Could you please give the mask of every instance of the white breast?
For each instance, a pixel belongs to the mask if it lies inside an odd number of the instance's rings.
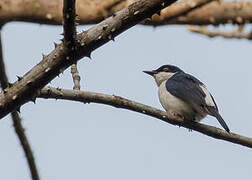
[[[174,114],[178,114],[182,116],[186,119],[195,120],[195,121],[199,121],[207,115],[203,114],[199,114],[195,113],[191,107],[185,102],[174,96],[168,92],[165,86],[166,81],[165,81],[161,83],[158,90],[159,99],[161,104],[165,110],[169,113]]]

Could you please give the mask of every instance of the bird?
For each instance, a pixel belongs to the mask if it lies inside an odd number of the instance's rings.
[[[223,128],[229,133],[230,129],[229,128],[220,114],[216,103],[213,97],[202,82],[193,76],[185,72],[178,67],[173,65],[164,65],[155,70],[149,71],[142,71],[145,73],[153,77],[158,87],[158,95],[160,103],[167,112],[179,117],[183,118],[184,120],[188,120],[192,122],[199,122],[208,115],[215,117]]]

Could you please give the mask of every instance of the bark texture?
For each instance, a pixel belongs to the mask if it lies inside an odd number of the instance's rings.
[[[144,23],[147,25],[154,25],[179,24],[205,25],[212,24],[216,24],[234,23],[239,24],[252,22],[252,1],[220,2],[215,1],[194,10],[188,13],[172,19],[170,19],[173,12],[177,10],[178,7],[184,7],[180,1],[175,4],[163,10],[160,16],[154,16],[152,20]],[[0,22],[5,23],[13,21],[19,21],[32,22],[36,23],[58,25],[62,24],[62,12],[63,0],[0,0]],[[83,25],[86,24],[93,24],[98,22],[118,11],[135,1],[136,0],[78,0],[77,2],[76,10],[79,17],[79,23]]]

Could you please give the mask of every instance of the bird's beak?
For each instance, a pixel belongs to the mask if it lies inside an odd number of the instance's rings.
[[[154,76],[152,75],[159,73],[155,70],[151,71],[142,71],[145,73],[149,75]]]

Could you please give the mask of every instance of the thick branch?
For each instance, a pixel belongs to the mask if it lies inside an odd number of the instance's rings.
[[[162,21],[168,22],[173,19],[174,19],[183,15],[186,15],[187,13],[192,11],[197,8],[197,9],[206,4],[214,0],[182,0],[172,4],[172,5],[162,10],[160,15],[155,14],[153,15],[151,20],[148,19],[142,23],[146,25],[151,24],[156,25],[156,20],[157,22]]]
[[[63,17],[62,16],[63,0],[9,0],[5,1],[0,1],[0,22],[21,21],[29,22],[33,22],[41,24],[48,24],[61,25]],[[78,0],[76,4],[76,10],[81,20],[80,22],[83,24],[91,24],[96,23],[111,15],[111,9],[119,3],[126,0]]]
[[[11,114],[12,119],[14,128],[22,147],[26,157],[27,163],[28,163],[32,179],[35,180],[40,180],[36,165],[31,147],[27,137],[26,136],[25,131],[22,125],[20,116],[19,115],[17,111],[13,111]],[[2,49],[2,45],[1,34],[0,35],[0,81],[2,89],[7,88],[8,86],[8,79],[7,75],[5,71],[5,67],[3,57]]]
[[[140,0],[126,8],[120,11],[114,15],[108,18],[87,31],[81,33],[77,35],[76,40],[77,43],[75,52],[72,58],[69,57],[67,53],[64,49],[62,44],[58,45],[48,56],[44,56],[42,61],[33,68],[17,81],[12,86],[5,89],[0,95],[0,119],[6,115],[37,96],[37,92],[54,78],[68,67],[84,56],[89,56],[92,51],[105,44],[111,39],[126,30],[135,25],[144,19],[149,17],[153,14],[170,4],[176,0]]]
[[[126,109],[148,115],[154,117],[171,124],[181,126],[197,131],[214,138],[219,139],[225,140],[233,143],[238,144],[252,148],[252,138],[250,138],[233,133],[228,133],[225,131],[215,127],[202,124],[198,123],[189,123],[179,118],[158,109],[139,103],[117,96],[113,95],[108,95],[99,93],[83,91],[77,91],[60,89],[58,88],[46,87],[41,90],[39,97],[41,98],[60,99],[76,101],[87,103],[96,103],[109,105],[117,108],[121,108]]]
[[[205,6],[198,8],[187,14],[170,20],[170,17],[173,11],[179,7],[173,6],[163,10],[161,17],[156,16],[152,21],[148,22],[149,25],[181,24],[203,25],[214,24],[236,23],[240,24],[245,22],[250,23],[252,22],[252,14],[250,13],[252,10],[252,2],[248,1],[239,1],[235,2],[214,2],[210,3]],[[0,21],[1,23],[13,21],[18,21],[33,22],[43,24],[50,24],[57,25],[62,24],[62,0],[25,0],[27,1],[19,0],[9,0],[7,1],[0,1]],[[79,0],[77,3],[76,10],[80,20],[79,24],[91,24],[96,23],[109,16],[116,11],[126,7],[133,0]]]

